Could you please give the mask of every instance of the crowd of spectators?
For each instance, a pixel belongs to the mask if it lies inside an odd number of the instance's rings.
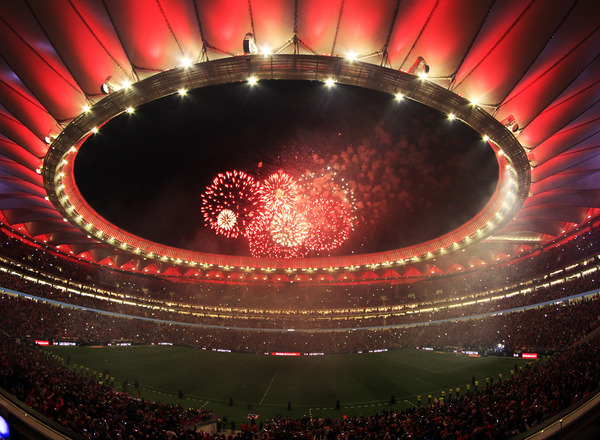
[[[10,234],[0,232],[0,239],[4,240],[0,286],[65,303],[109,312],[102,313],[27,299],[9,293],[0,294],[0,349],[0,386],[41,413],[87,438],[214,438],[185,428],[207,414],[138,399],[67,371],[29,344],[34,340],[69,341],[85,344],[126,342],[144,344],[161,343],[259,353],[274,351],[341,353],[409,347],[448,348],[505,354],[521,351],[547,352],[555,354],[548,362],[490,386],[480,392],[410,410],[337,420],[307,419],[276,419],[262,424],[260,431],[245,430],[235,435],[247,440],[257,436],[265,440],[293,438],[319,439],[432,438],[457,439],[480,438],[507,438],[544,421],[599,387],[600,343],[598,338],[578,346],[572,345],[600,327],[600,297],[596,295],[506,314],[504,310],[551,300],[598,288],[595,272],[573,276],[575,270],[599,264],[600,243],[592,237],[597,229],[583,231],[570,241],[546,247],[545,251],[463,274],[432,278],[407,285],[366,286],[262,286],[180,283],[165,279],[128,274],[61,256],[44,247],[33,248]],[[488,300],[499,292],[507,293],[519,284],[529,286],[529,292]],[[465,298],[486,300],[457,307],[447,305]],[[476,318],[472,315],[491,312],[495,315]],[[127,317],[114,316],[110,312],[131,315]],[[272,308],[266,311],[261,309],[267,302]]]
[[[235,434],[235,439],[248,440],[258,438],[273,440],[297,438],[312,439],[346,439],[353,438],[412,439],[416,438],[447,439],[504,439],[525,431],[544,421],[597,390],[600,383],[600,340],[596,338],[591,341],[572,346],[539,366],[531,367],[504,380],[486,386],[481,392],[472,392],[425,406],[402,411],[385,411],[375,415],[328,420],[317,418],[278,418],[261,423],[259,429],[245,429]],[[182,439],[225,440],[222,434],[208,434],[188,428],[198,421],[206,419],[210,416],[202,411],[186,410],[178,406],[151,402],[113,390],[90,377],[82,377],[60,365],[34,348],[18,343],[4,332],[0,332],[0,386],[37,411],[67,428],[88,438],[121,439]]]
[[[525,280],[536,278],[542,280],[551,278],[549,274],[559,277],[569,273],[565,268],[589,259],[599,262],[600,240],[595,239],[600,226],[589,226],[564,243],[545,246],[542,250],[511,259],[467,269],[461,272],[441,276],[416,278],[407,283],[361,284],[343,285],[339,283],[284,283],[264,284],[208,283],[193,278],[144,276],[140,273],[122,271],[57,254],[52,248],[30,246],[8,231],[0,230],[0,239],[3,243],[1,256],[74,286],[82,286],[93,293],[105,290],[141,301],[158,301],[189,305],[193,307],[254,309],[264,309],[267,303],[273,309],[294,311],[299,309],[318,310],[391,308],[396,305],[411,307],[416,305],[433,304],[463,297],[476,297],[516,285]]]
[[[194,430],[186,430],[186,426],[209,419],[211,415],[201,410],[186,410],[179,406],[147,401],[113,390],[90,377],[83,377],[61,366],[38,350],[18,343],[4,333],[0,333],[0,386],[37,411],[74,432],[82,434],[85,438],[120,439],[148,439],[197,438]]]
[[[217,309],[181,304],[169,304],[137,298],[124,297],[115,293],[102,295],[92,292],[80,285],[77,289],[67,288],[59,283],[51,284],[15,273],[8,270],[0,272],[0,285],[9,289],[68,304],[115,313],[174,322],[190,323],[211,326],[265,329],[325,329],[329,328],[334,329],[391,326],[437,321],[444,319],[452,319],[502,311],[565,297],[574,293],[590,291],[598,287],[596,271],[554,284],[544,280],[540,284],[532,285],[527,293],[505,294],[494,299],[484,298],[456,301],[454,307],[452,302],[424,303],[419,307],[399,306],[392,308],[325,310],[251,309],[227,307]]]
[[[453,347],[484,352],[497,349],[500,344],[508,352],[524,349],[542,351],[560,350],[595,330],[600,324],[600,298],[596,295],[581,300],[559,303],[512,313],[501,313],[489,316],[420,325],[393,327],[292,331],[267,329],[263,330],[226,327],[210,327],[123,317],[55,305],[40,301],[29,300],[6,294],[0,294],[0,314],[6,317],[0,324],[0,328],[12,335],[24,338],[57,341],[75,341],[82,344],[101,344],[127,342],[142,344],[163,343],[196,347],[227,349],[234,351],[259,353],[274,351],[344,353],[371,350],[411,347]]]

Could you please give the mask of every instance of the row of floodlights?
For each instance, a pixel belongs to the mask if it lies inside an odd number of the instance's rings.
[[[422,79],[423,77],[422,73],[425,73],[429,71],[428,67],[425,63],[423,68],[424,61],[421,56],[417,61],[409,71],[409,73],[417,73]],[[513,132],[517,131],[519,127],[513,115],[511,115],[500,122]],[[258,84],[259,80],[256,76],[251,76],[246,79],[250,86],[254,86]],[[330,77],[324,81],[325,85],[330,88],[334,86],[336,83],[335,79]],[[51,133],[46,138],[46,143],[50,144],[57,137]],[[184,88],[181,88],[176,91],[180,96],[184,96],[187,94],[188,90]],[[399,101],[406,97],[401,93],[395,94],[395,99]],[[126,113],[131,114],[134,112],[134,108],[130,106],[125,109]],[[448,119],[453,120],[457,118],[456,114],[450,113],[448,115]],[[485,134],[482,139],[487,142],[491,139]],[[86,112],[90,110],[90,106],[85,106],[83,110]],[[103,87],[110,83],[110,77],[103,85]],[[95,127],[91,132],[95,133],[98,131]],[[109,88],[105,90],[114,90],[113,85]],[[475,102],[472,102],[473,105],[479,105]],[[129,84],[123,87],[131,85]]]
[[[427,79],[429,72],[429,66],[423,57],[419,56],[408,70],[407,73],[417,76],[422,79]],[[110,75],[100,87],[100,91],[104,94],[109,94],[116,91],[129,88],[132,84],[128,79],[119,85]],[[252,33],[247,33],[243,41],[244,55],[258,54]],[[512,114],[500,122],[513,133],[517,133],[520,128]],[[51,131],[43,140],[49,145],[56,139],[57,135]],[[181,67],[188,68],[192,66],[193,62],[188,58],[181,59]],[[252,86],[258,84],[258,78],[252,76],[247,79],[248,83]],[[333,87],[336,81],[332,78],[327,78],[324,82],[329,87]],[[346,58],[352,61],[358,58],[354,53],[348,53]],[[187,94],[186,88],[181,88],[176,92],[182,96]],[[82,111],[87,112],[91,109],[89,105],[85,105]],[[396,99],[400,100],[405,97],[398,92]],[[126,110],[127,113],[133,113],[133,108],[129,106]],[[449,119],[454,119],[457,117],[453,114],[449,114]],[[472,100],[472,105],[479,105],[476,101]]]
[[[394,265],[402,265],[429,259],[433,258],[437,254],[443,254],[452,249],[456,249],[464,244],[468,244],[483,232],[483,229],[478,229],[475,234],[466,237],[462,240],[455,242],[447,248],[443,248],[410,258],[405,259],[401,259],[395,262],[389,261],[381,263],[363,265],[368,269],[376,269],[380,267],[390,267]],[[195,266],[201,265],[206,268],[216,266],[212,264],[202,263],[192,261],[182,260],[178,258],[169,257],[151,252],[144,252],[138,246],[134,251],[132,246],[124,242],[119,242],[121,249],[132,249],[134,253],[139,254],[141,253],[150,258],[156,258],[163,261],[170,261],[176,264],[183,264]],[[97,229],[94,233],[97,237],[113,244],[116,239]],[[69,203],[67,194],[59,198],[63,205],[70,214],[75,208]],[[85,222],[81,214],[75,217],[77,223],[85,227],[85,229],[91,232],[92,224]],[[297,269],[287,268],[285,272],[297,272],[298,270],[312,272],[318,271],[319,268],[308,268]],[[502,214],[499,210],[494,218],[489,221],[486,226],[493,226],[494,222],[501,221]],[[223,265],[215,265],[219,268],[229,271],[235,269],[235,266]],[[357,265],[343,268],[353,270],[360,269],[361,265]],[[321,270],[338,271],[338,267],[330,267],[328,268],[321,268]],[[260,270],[267,272],[275,271],[275,268],[261,268]],[[241,270],[252,271],[256,268],[245,267],[241,267]],[[58,181],[62,190],[64,190],[64,185],[61,181],[61,176]],[[503,205],[503,211],[509,205],[506,201]],[[64,221],[68,221],[65,217]]]

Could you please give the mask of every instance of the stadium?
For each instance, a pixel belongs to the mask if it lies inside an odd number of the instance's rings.
[[[584,438],[600,398],[599,283],[600,181],[598,175],[600,46],[599,5],[594,1],[354,0],[318,1],[74,0],[0,0],[0,146],[0,346],[0,438],[353,438],[551,438]],[[125,355],[108,361],[119,346]],[[408,374],[416,386],[403,389]]]

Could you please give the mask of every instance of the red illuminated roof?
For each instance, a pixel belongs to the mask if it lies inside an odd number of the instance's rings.
[[[327,56],[333,59],[353,57],[369,65],[407,72],[420,56],[429,65],[428,83],[479,105],[480,109],[500,123],[517,122],[509,127],[525,150],[531,169],[521,170],[528,176],[519,189],[529,188],[505,221],[482,241],[465,242],[457,249],[403,263],[386,258],[363,256],[333,263],[298,260],[293,263],[233,261],[225,255],[192,268],[204,279],[229,277],[255,282],[268,281],[293,269],[285,278],[292,279],[298,273],[316,280],[344,279],[344,273],[352,273],[352,279],[363,279],[362,273],[375,273],[377,279],[453,272],[508,258],[574,230],[596,214],[600,203],[599,155],[600,125],[600,46],[599,5],[597,1],[499,2],[474,0],[405,2],[348,0],[333,2],[252,1],[242,4],[228,0],[206,2],[137,0],[118,2],[16,0],[4,4],[0,24],[0,186],[1,222],[24,235],[69,254],[130,270],[191,275],[188,267],[179,267],[176,260],[144,260],[130,247],[116,247],[85,231],[57,201],[58,197],[44,182],[52,173],[46,164],[51,162],[45,138],[59,145],[62,133],[89,108],[110,103],[99,87],[109,79],[120,88],[126,81],[135,85],[180,67],[184,62],[234,65],[247,32],[253,33],[258,50],[282,55]]]

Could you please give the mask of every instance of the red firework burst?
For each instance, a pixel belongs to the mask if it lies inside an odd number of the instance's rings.
[[[211,185],[207,187],[202,197],[202,205],[201,210],[205,221],[217,234],[221,234],[227,237],[234,238],[244,234],[245,227],[260,210],[261,202],[258,194],[259,184],[254,178],[241,171],[234,170],[218,174],[213,181]]]
[[[310,230],[310,226],[303,215],[295,209],[287,208],[283,208],[274,213],[268,228],[271,234],[273,241],[286,248],[301,247]]]
[[[304,216],[307,220],[310,227],[304,241],[305,248],[315,251],[330,251],[342,245],[348,238],[353,226],[353,218],[347,206],[337,197],[329,198],[317,197],[307,202]]]
[[[301,258],[305,256],[306,252],[304,247],[295,243],[290,237],[299,236],[289,231],[283,232],[278,229],[281,225],[277,220],[275,224],[280,224],[276,228],[276,235],[280,233],[279,240],[290,245],[283,245],[275,240],[272,230],[275,212],[264,212],[249,224],[246,231],[246,236],[249,241],[249,248],[252,256],[259,258]],[[285,241],[284,236],[288,238]]]
[[[266,210],[275,212],[285,207],[292,207],[296,202],[299,192],[299,188],[297,183],[294,178],[280,170],[264,180],[259,190],[259,194]]]

